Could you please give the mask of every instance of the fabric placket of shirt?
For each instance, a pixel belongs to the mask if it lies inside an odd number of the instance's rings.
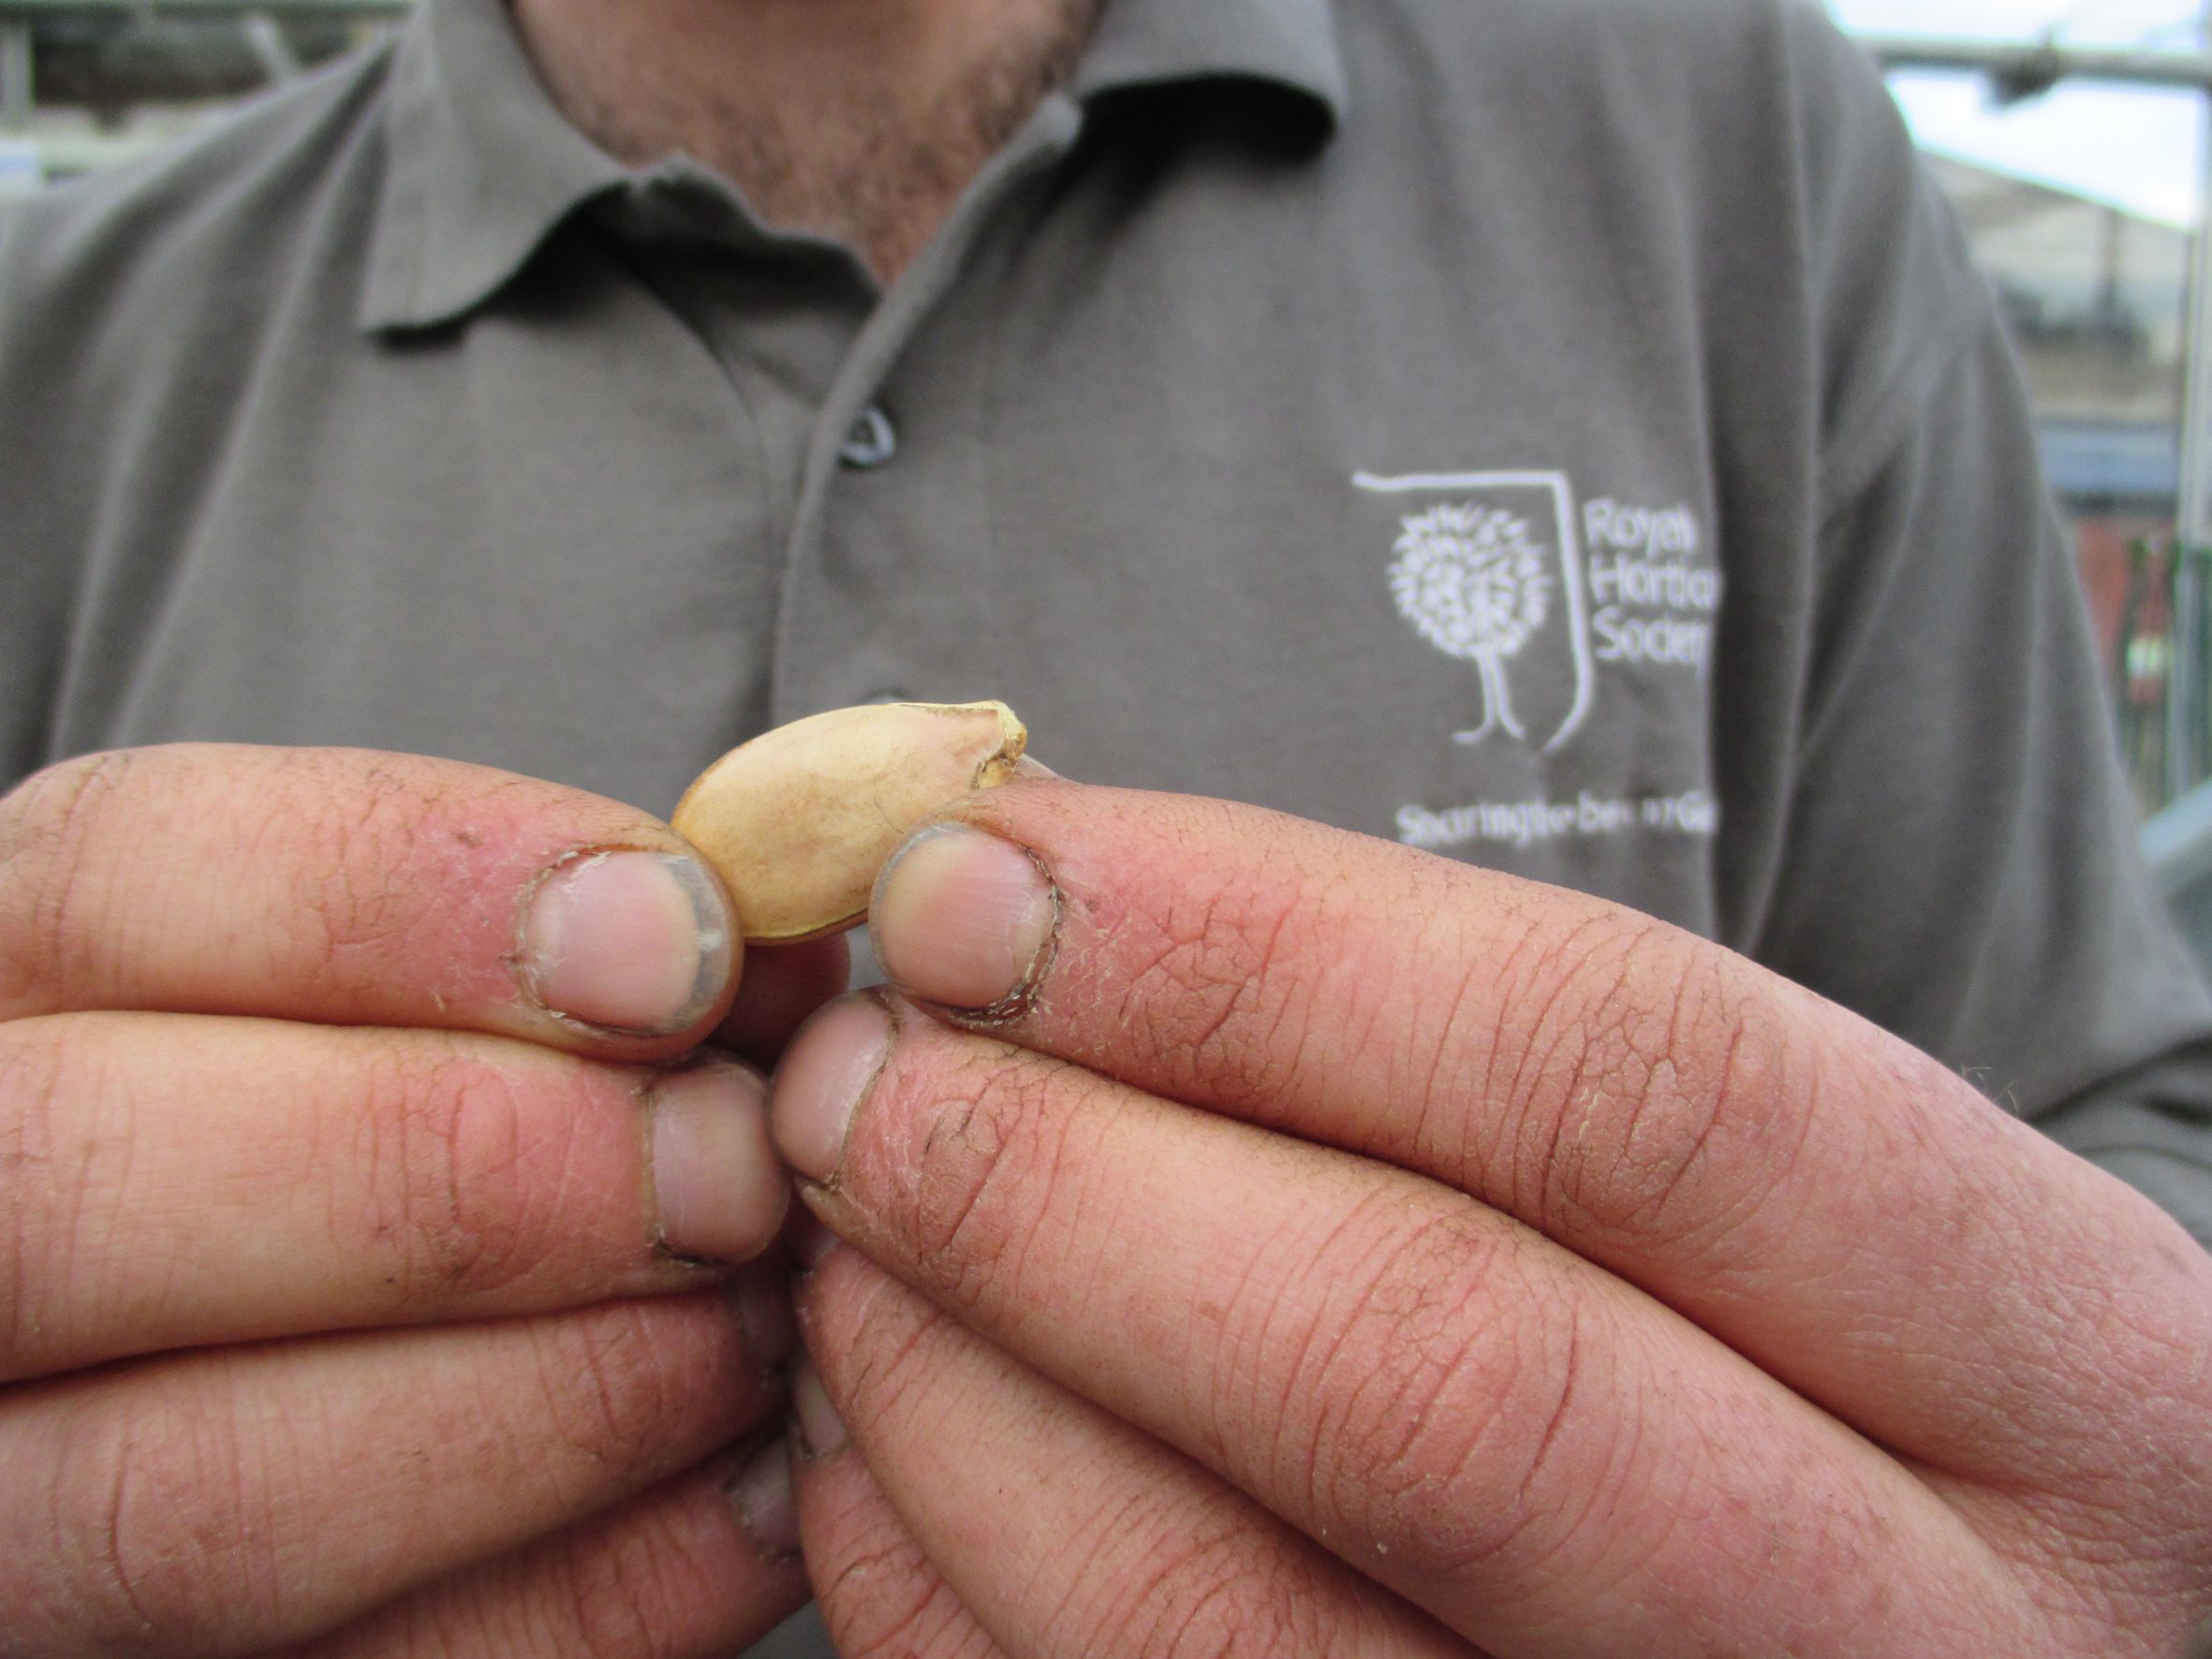
[[[1020,187],[1064,158],[1072,149],[1083,125],[1083,108],[1064,91],[1048,95],[1025,125],[961,195],[938,232],[882,297],[853,342],[812,430],[784,562],[771,668],[771,717],[781,723],[818,711],[820,702],[805,683],[813,665],[803,652],[803,614],[824,547],[824,527],[833,486],[840,476],[840,451],[854,422],[871,404],[904,350],[963,270],[986,228]]]
[[[759,476],[769,497],[760,513],[767,534],[759,545],[739,549],[739,556],[780,562],[797,514],[802,472],[816,417],[872,307],[875,286],[847,251],[807,235],[782,232],[760,223],[732,186],[686,159],[666,163],[622,195],[597,205],[594,213],[618,258],[686,326],[720,370],[756,448]],[[773,620],[762,618],[763,655]]]
[[[801,272],[779,270],[759,274],[700,279],[715,290],[700,301],[700,330],[758,431],[774,498],[769,518],[773,538],[755,551],[760,559],[786,562],[801,512],[807,460],[818,417],[865,323],[866,310],[843,295],[811,287]]]

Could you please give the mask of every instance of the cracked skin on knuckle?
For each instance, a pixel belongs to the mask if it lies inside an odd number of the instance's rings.
[[[642,1528],[618,1534],[605,1542],[571,1537],[559,1563],[560,1605],[580,1659],[620,1659],[664,1651],[670,1633],[683,1628],[685,1603],[713,1593],[715,1564],[703,1558],[686,1529],[659,1517]]]
[[[669,1341],[646,1306],[633,1302],[612,1304],[541,1323],[533,1333],[545,1430],[553,1440],[590,1461],[626,1468],[650,1463],[689,1414],[686,1401],[700,1378],[692,1343]],[[519,1443],[512,1451],[519,1458],[532,1454]]]
[[[903,1542],[871,1548],[840,1563],[827,1584],[820,1586],[820,1597],[839,1652],[852,1659],[955,1659],[979,1652],[974,1640],[976,1630],[951,1587],[932,1571],[915,1549]],[[887,1593],[887,1584],[905,1593]],[[995,1655],[996,1650],[985,1647],[980,1652]]]
[[[1319,902],[1315,879],[1269,865],[1262,870],[1218,873],[1210,886],[1186,881],[1168,906],[1116,946],[1114,970],[1122,981],[1117,1006],[1103,1011],[1101,1029],[1140,1038],[1163,1071],[1171,1090],[1194,1089],[1235,1111],[1263,1117],[1292,1074],[1311,1015],[1313,964],[1329,959],[1322,946],[1329,906]]]
[[[90,1437],[76,1437],[59,1467],[59,1485],[51,1506],[61,1581],[69,1584],[75,1641],[93,1634],[103,1655],[229,1650],[241,1632],[281,1621],[298,1573],[288,1529],[269,1523],[283,1501],[255,1477],[229,1367],[216,1367],[153,1417],[108,1420]]]
[[[310,797],[328,810],[315,810],[264,832],[297,844],[288,862],[296,876],[285,922],[299,958],[292,967],[302,982],[327,996],[349,997],[371,991],[392,954],[403,949],[432,906],[449,906],[468,897],[453,890],[444,822],[470,803],[458,780],[443,784],[433,774],[374,760],[349,765],[313,753],[286,756],[284,764],[328,782]]]
[[[879,1164],[868,1184],[909,1196],[903,1227],[905,1247],[940,1290],[975,1296],[1017,1271],[1019,1253],[1067,1172],[1070,1119],[1054,1102],[1054,1078],[1068,1066],[981,1039],[966,1039],[984,1046],[955,1054],[939,1053],[897,1074],[894,1109],[907,1118],[893,1145],[875,1144]]]
[[[1518,1047],[1500,1116],[1512,1125],[1510,1158],[1492,1164],[1511,1170],[1512,1209],[1556,1240],[1627,1248],[1681,1232],[1728,1184],[1710,1173],[1741,1144],[1746,1119],[1766,1109],[1778,1032],[1747,985],[1714,949],[1658,923],[1585,922],[1526,974],[1527,994],[1506,1006],[1526,1009],[1528,1024],[1496,1040]]]
[[[101,808],[121,792],[138,762],[134,751],[112,751],[65,761],[30,776],[0,800],[0,1019],[42,1010],[50,1005],[41,989],[73,978],[71,921],[101,823]]]
[[[1381,1541],[1404,1570],[1445,1581],[1513,1556],[1533,1516],[1526,1500],[1551,1457],[1585,1355],[1577,1338],[1577,1313],[1560,1305],[1541,1261],[1470,1203],[1405,1222],[1375,1242],[1358,1277],[1364,1286],[1349,1323],[1324,1334],[1305,1372],[1307,1459],[1319,1507],[1338,1510],[1354,1535]]]
[[[947,1316],[936,1306],[885,1280],[834,1318],[834,1328],[847,1334],[824,1363],[837,1373],[843,1401],[841,1413],[864,1424],[871,1438],[893,1439],[906,1432],[928,1431],[932,1418],[928,1407],[941,1378],[930,1360]]]
[[[1157,1654],[1166,1659],[1275,1659],[1276,1655],[1333,1652],[1322,1599],[1311,1582],[1311,1564],[1294,1544],[1241,1524],[1194,1537],[1146,1564],[1148,1571],[1115,1598],[1096,1652]]]
[[[382,1060],[359,1124],[361,1167],[374,1171],[373,1236],[396,1241],[401,1305],[427,1309],[495,1295],[530,1275],[558,1244],[558,1216],[533,1212],[525,1184],[536,1167],[565,1169],[573,1164],[579,1127],[571,1113],[547,1107],[555,1092],[545,1079],[546,1098],[532,1100],[532,1081],[477,1053],[467,1039],[445,1037],[424,1058],[418,1044],[399,1045]]]
[[[90,1258],[77,1248],[77,1233],[92,1167],[89,1160],[64,1158],[57,1144],[57,1115],[64,1094],[90,1088],[74,1064],[81,1046],[69,1037],[71,1020],[61,1017],[0,1025],[0,1285],[7,1292],[0,1303],[0,1381],[8,1378],[28,1349],[36,1347],[50,1304],[68,1296],[67,1277],[74,1264]]]

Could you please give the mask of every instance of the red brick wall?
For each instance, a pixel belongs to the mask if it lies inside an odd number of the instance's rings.
[[[2113,668],[2131,580],[2131,549],[2145,539],[2160,551],[2171,544],[2173,521],[2146,515],[2120,515],[2074,519],[2079,570],[2100,651],[2108,670]],[[2167,621],[2161,583],[2152,582],[2151,591],[2139,604],[2135,626],[2138,634],[2163,630]],[[2149,570],[2162,576],[2162,561],[2154,560]]]

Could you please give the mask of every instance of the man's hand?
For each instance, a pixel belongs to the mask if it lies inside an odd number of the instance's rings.
[[[182,746],[89,758],[39,773],[0,804],[0,1639],[5,1654],[242,1654],[298,1644],[346,1655],[684,1654],[739,1646],[803,1599],[781,1447],[741,1440],[779,1407],[789,1316],[767,1265],[728,1274],[774,1240],[788,1201],[754,1074],[728,1059],[677,1063],[731,1010],[739,964],[725,895],[668,828],[608,800],[475,767],[371,753]],[[825,974],[799,964],[724,1029],[766,1043]]]
[[[1340,1654],[2177,1655],[2212,1605],[2212,1261],[2146,1200],[2035,1135],[1906,1045],[1720,948],[1622,909],[1246,808],[1042,783],[992,793],[907,844],[877,889],[877,950],[903,996],[836,1003],[801,1035],[774,1083],[774,1127],[825,1233],[799,1305],[814,1365],[794,1387],[805,1443],[799,1497],[811,1574],[849,1655]]]

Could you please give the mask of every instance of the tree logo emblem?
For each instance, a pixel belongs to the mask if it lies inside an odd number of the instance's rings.
[[[1425,639],[1449,655],[1476,664],[1482,696],[1482,719],[1476,727],[1454,734],[1456,741],[1475,745],[1500,728],[1515,741],[1526,741],[1526,731],[1512,709],[1507,666],[1540,631],[1548,618],[1556,584],[1551,551],[1532,536],[1528,521],[1509,510],[1468,503],[1442,503],[1403,518],[1389,575],[1392,593],[1402,614]]]

